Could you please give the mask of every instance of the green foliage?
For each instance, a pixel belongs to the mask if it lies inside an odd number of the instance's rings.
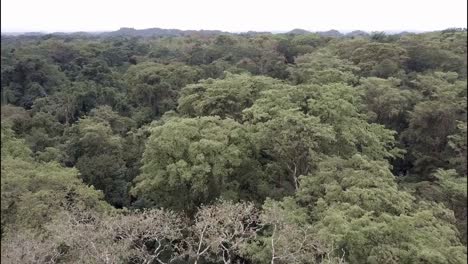
[[[449,137],[457,132],[457,122],[466,122],[466,108],[467,104],[466,93],[466,81],[448,81],[449,74],[436,73],[431,76],[420,76],[415,84],[422,90],[422,94],[428,99],[418,102],[410,113],[409,122],[409,127],[402,134],[403,143],[410,144],[409,153],[414,165],[413,171],[423,178],[427,179],[432,172],[437,168],[449,168],[450,152]]]
[[[130,67],[126,74],[126,79],[130,89],[129,94],[133,101],[138,105],[151,107],[155,116],[160,116],[166,111],[174,109],[176,106],[179,90],[186,85],[197,81],[200,77],[200,72],[197,68],[184,65],[179,65],[175,64],[167,66],[160,64],[147,62],[136,65]]]
[[[262,235],[250,243],[246,249],[246,254],[250,255],[255,263],[330,263],[331,259],[325,259],[328,252],[326,247],[320,241],[316,239],[312,226],[308,223],[308,217],[306,211],[295,203],[293,199],[287,198],[280,202],[267,199],[263,206],[263,211],[259,219],[263,225]]]
[[[90,209],[100,211],[109,209],[108,205],[102,200],[102,193],[83,184],[79,177],[76,169],[64,168],[54,162],[42,163],[34,162],[30,156],[31,152],[23,142],[13,136],[13,132],[2,124],[2,130],[1,195],[2,231],[14,230],[20,227],[35,228],[40,228],[62,211],[71,208]]]
[[[385,78],[396,75],[401,66],[407,60],[407,54],[406,50],[394,44],[372,42],[356,49],[352,52],[351,59],[361,70],[363,76],[373,76]]]
[[[392,263],[462,263],[466,255],[466,250],[457,238],[458,233],[452,225],[453,215],[450,211],[437,204],[414,204],[412,195],[399,191],[387,164],[383,162],[369,161],[366,157],[355,156],[348,160],[343,160],[335,158],[323,162],[316,173],[303,177],[298,199],[309,206],[311,217],[315,219],[314,228],[317,232],[318,238],[327,241],[327,244],[337,246],[346,252],[346,259],[353,263],[381,263],[386,260]]]
[[[429,70],[450,71],[454,71],[466,77],[467,60],[465,56],[460,56],[461,54],[466,55],[467,47],[466,41],[467,33],[466,32],[447,32],[440,34],[434,33],[413,35],[400,38],[400,43],[408,52],[408,59],[405,66],[411,71],[422,72]]]
[[[324,210],[336,203],[357,206],[366,211],[371,211],[377,214],[385,212],[392,213],[398,215],[407,212],[412,204],[412,200],[409,195],[399,191],[392,174],[388,167],[387,161],[375,161],[369,160],[365,156],[355,155],[349,159],[331,158],[320,163],[317,172],[301,177],[301,189],[298,195],[300,200],[308,204],[312,207],[320,205],[316,210]]]
[[[376,123],[383,124],[387,127],[400,132],[407,127],[408,113],[413,107],[417,98],[417,93],[407,89],[400,88],[401,81],[393,78],[386,79],[382,79],[374,77],[364,79],[361,79],[359,89],[362,93],[362,98],[369,115],[371,115],[371,120]]]
[[[101,106],[94,109],[90,112],[91,119],[98,121],[96,122],[101,122],[108,123],[114,134],[118,134],[124,136],[136,126],[135,122],[130,118],[122,116],[112,110],[111,106]]]
[[[357,83],[358,78],[355,74],[360,70],[352,62],[345,59],[341,59],[327,50],[321,50],[303,55],[299,57],[295,60],[296,66],[291,69],[291,78],[294,84],[300,84],[304,83],[315,84],[322,84],[335,83],[339,82],[349,84],[351,85]]]
[[[28,111],[21,107],[17,107],[9,104],[5,105],[1,105],[1,116],[2,122],[10,124],[12,129],[17,133],[20,134],[24,133],[24,131],[28,131],[31,127],[30,125],[31,117]]]
[[[324,237],[344,248],[350,263],[381,263],[385,261],[391,263],[463,263],[466,259],[466,249],[456,239],[456,232],[436,215],[432,210],[424,210],[411,215],[394,216],[386,214],[377,217],[348,206],[349,210],[330,208],[327,214],[323,216],[323,220],[316,227],[319,231],[319,237]],[[358,217],[349,216],[357,213]]]
[[[113,135],[110,123],[103,120],[94,120],[100,116],[82,119],[67,131],[69,140],[66,143],[67,157],[66,164],[73,164],[80,172],[82,179],[87,183],[103,191],[107,201],[116,206],[121,207],[127,204],[128,198],[126,194],[128,187],[125,179],[126,165],[123,157],[122,138],[117,135]],[[94,161],[99,160],[99,162]]]
[[[285,110],[279,112],[275,118],[265,122],[256,124],[256,141],[260,146],[263,155],[267,156],[270,160],[266,169],[270,179],[279,190],[286,193],[292,193],[292,190],[297,190],[299,186],[298,178],[302,175],[308,174],[315,166],[317,162],[323,158],[323,149],[330,145],[335,141],[334,132],[331,126],[321,123],[319,118],[312,116],[308,116],[301,112],[296,110]]]
[[[314,85],[300,86],[292,86],[281,89],[268,90],[263,93],[263,98],[257,100],[252,107],[244,111],[245,118],[251,122],[255,123],[268,121],[276,117],[283,109],[299,110],[309,116],[313,116],[319,118],[321,123],[332,126],[335,138],[335,140],[321,150],[322,153],[329,155],[336,155],[349,157],[360,152],[377,159],[398,157],[400,151],[394,147],[394,132],[386,129],[380,125],[367,123],[367,116],[363,113],[358,91],[352,87],[347,86],[343,84],[332,84],[321,86]]]
[[[221,119],[217,117],[202,117],[200,118],[172,118],[161,124],[157,124],[152,128],[143,157],[142,174],[137,177],[133,193],[159,207],[181,209],[193,212],[196,206],[207,203],[219,197],[236,200],[247,195],[253,198],[257,195],[255,191],[262,180],[261,174],[256,174],[255,162],[251,160],[253,155],[246,130],[238,123],[230,119]]]
[[[30,108],[34,99],[46,96],[54,92],[55,88],[66,82],[66,79],[63,73],[59,71],[55,65],[47,63],[37,56],[32,56],[30,57],[22,58],[15,60],[11,66],[7,67],[2,67],[2,104],[12,103],[26,108]]]
[[[271,78],[263,77],[253,77],[245,74],[239,75],[228,74],[225,78],[221,80],[207,79],[195,84],[184,87],[181,92],[181,96],[178,103],[178,112],[184,115],[191,116],[212,116],[216,115],[225,118],[232,118],[239,121],[243,110],[251,106],[255,100],[259,97],[261,92],[272,87],[280,85],[280,82]]]
[[[467,123],[458,121],[457,128],[457,132],[452,135],[448,136],[449,141],[448,143],[450,147],[455,154],[449,159],[449,163],[462,175],[467,176],[467,159],[468,161],[467,152]]]
[[[433,181],[423,181],[415,183],[405,183],[404,187],[420,199],[428,201],[433,201],[443,203],[448,208],[453,211],[456,218],[456,225],[459,231],[460,238],[466,245],[467,237],[467,180],[466,176],[460,176],[454,169],[448,170],[439,169],[432,175],[436,179]]]
[[[2,121],[1,126],[1,156],[2,160],[8,158],[17,158],[26,160],[30,159],[31,151],[25,144],[23,139],[16,139],[14,132],[11,128],[11,126],[9,123]]]

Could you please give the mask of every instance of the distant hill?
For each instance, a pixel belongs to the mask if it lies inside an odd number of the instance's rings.
[[[223,34],[232,34],[230,33],[217,30],[189,30],[169,29],[155,28],[143,29],[139,30],[132,28],[120,28],[119,30],[110,32],[101,33],[102,36],[123,36],[146,37],[166,37],[171,36],[175,37],[179,36],[196,35],[202,35],[209,36]]]
[[[287,34],[299,35],[312,34],[317,34],[321,36],[330,37],[340,37],[344,35],[337,30],[322,31],[312,32],[307,30],[301,29],[294,29],[286,33]]]
[[[0,34],[7,36],[17,36],[21,35],[26,36],[39,36],[47,34],[48,33],[40,32],[3,32]]]
[[[241,32],[237,34],[247,36],[264,35],[269,35],[273,34],[272,32],[264,31],[260,32],[256,31],[249,31],[245,32]]]
[[[191,30],[169,29],[158,28],[138,29],[123,27],[116,31],[98,32],[56,32],[52,33],[42,32],[3,32],[0,34],[4,37],[10,36],[25,37],[60,36],[100,37],[120,37],[124,36],[129,37],[164,37],[195,36],[211,36],[223,34],[235,34],[253,36],[258,35],[281,34],[303,35],[308,34],[316,34],[327,37],[355,37],[359,36],[363,37],[371,35],[370,33],[360,30],[356,30],[346,33],[346,34],[339,31],[334,29],[326,31],[320,31],[314,32],[303,29],[297,28],[287,32],[281,31],[258,31],[236,32],[229,32],[218,30]],[[421,32],[411,31],[412,32],[404,31],[385,31],[385,34],[391,35],[396,34],[401,35],[422,33]],[[467,30],[465,29],[447,29],[450,30]]]
[[[287,34],[293,34],[297,35],[308,34],[312,33],[312,32],[302,29],[296,29],[298,28],[294,29],[286,33]]]
[[[315,33],[321,36],[330,37],[340,37],[344,35],[337,30],[332,30],[334,29],[327,31],[323,31],[317,32]]]

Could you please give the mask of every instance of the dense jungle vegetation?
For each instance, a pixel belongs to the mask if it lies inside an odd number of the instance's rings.
[[[318,263],[467,263],[467,29],[449,29],[436,32],[395,34],[355,32],[347,35],[317,34],[297,30],[285,34],[208,32],[161,36],[141,36],[129,34],[1,36],[1,263],[194,263],[199,264],[236,263],[281,264]]]

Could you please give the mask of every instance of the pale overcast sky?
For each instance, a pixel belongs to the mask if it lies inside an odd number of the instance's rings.
[[[345,30],[358,29],[370,31],[385,30],[438,30],[450,27],[467,27],[467,0],[384,0],[286,0],[282,1],[268,0],[170,0],[164,1],[150,0],[1,0],[1,32],[43,31],[48,32],[65,31],[105,31],[116,30],[122,27],[131,27],[139,29],[154,27],[185,29],[216,29],[235,32],[252,30],[261,31],[283,31],[299,28],[315,31],[332,29]]]

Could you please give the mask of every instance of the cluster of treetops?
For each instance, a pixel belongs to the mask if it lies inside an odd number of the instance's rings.
[[[1,263],[189,263],[206,264],[399,263],[466,264],[467,248],[467,29],[450,29],[430,33],[390,35],[375,33],[365,36],[323,36],[316,34],[264,34],[244,35],[226,34],[155,37],[54,35],[13,37],[1,36]]]

